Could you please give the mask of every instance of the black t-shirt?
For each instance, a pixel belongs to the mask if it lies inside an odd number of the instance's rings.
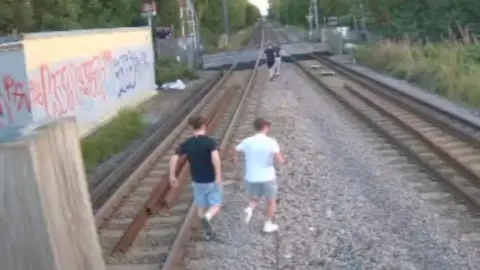
[[[211,158],[212,151],[218,150],[218,146],[216,140],[208,136],[204,135],[199,135],[197,136],[193,136],[188,139],[179,145],[177,149],[176,154],[181,155],[186,155],[189,162],[192,177],[192,181],[198,183],[210,183],[215,181],[215,172],[213,164]]]
[[[271,47],[268,48],[264,51],[266,55],[267,61],[268,62],[272,62],[274,61],[275,53],[275,48]]]

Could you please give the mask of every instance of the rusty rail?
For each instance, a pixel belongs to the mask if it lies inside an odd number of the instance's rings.
[[[191,237],[191,228],[199,224],[199,219],[196,213],[196,208],[193,202],[185,218],[174,242],[167,258],[161,270],[172,270],[177,262],[184,256],[183,250],[185,245]],[[228,146],[233,132],[233,128],[242,110],[246,98],[250,92],[254,81],[256,77],[259,64],[261,58],[257,58],[254,69],[243,93],[237,109],[234,114],[220,145],[220,153],[223,157],[229,149]],[[262,35],[260,48],[263,49],[264,33],[262,30]]]
[[[184,245],[190,237],[191,233],[191,228],[199,224],[199,220],[196,211],[196,207],[192,204],[177,235],[177,237],[175,241],[164,265],[162,269],[173,269],[173,267],[183,256],[183,252],[181,252]],[[228,145],[231,135],[233,131],[233,126],[237,119],[240,111],[240,108],[235,114],[233,118],[221,143],[220,150],[220,155],[224,156],[227,152],[229,150]],[[246,89],[239,104],[242,105],[244,100],[248,94],[252,84],[256,76],[257,71],[255,69],[246,87]]]
[[[150,216],[152,216],[165,207],[170,208],[175,205],[178,198],[180,189],[188,180],[188,169],[186,157],[181,157],[179,164],[176,169],[176,173],[179,182],[179,186],[175,188],[171,187],[168,180],[169,175],[165,174],[152,190],[144,206],[139,211],[134,219],[127,229],[124,234],[115,247],[113,251],[127,252],[141,230]],[[232,90],[227,90],[217,101],[207,117],[207,134],[211,134],[215,129],[222,114],[228,107],[232,98],[233,92]]]

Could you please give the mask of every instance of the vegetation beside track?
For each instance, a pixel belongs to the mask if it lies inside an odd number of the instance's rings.
[[[384,41],[360,48],[357,52],[357,58],[363,64],[385,72],[398,78],[410,81],[428,90],[470,107],[480,108],[480,86],[477,82],[480,74],[480,45],[475,43],[479,39],[480,27],[480,7],[475,0],[404,1],[400,0],[366,0],[362,1],[340,0],[325,0],[319,2],[319,7],[325,17],[337,16],[338,26],[346,26],[352,29],[366,29],[365,35],[361,35],[370,41],[377,40],[404,40],[399,42]],[[308,22],[304,16],[309,12],[310,0],[271,0],[269,16],[285,24],[298,25],[308,28]]]
[[[173,57],[161,57],[157,62],[155,66],[156,77],[161,83],[176,81],[177,79],[186,80],[192,80],[198,78],[198,74],[196,70],[188,67],[186,64],[175,61],[177,60]]]
[[[480,34],[480,7],[477,0],[440,0],[432,1],[378,0],[323,0],[318,1],[320,16],[330,17],[336,15],[339,26],[348,26],[353,29],[364,26],[370,32],[386,38],[407,38],[411,40],[426,40],[440,42],[446,37],[452,37],[456,38],[468,32]],[[308,21],[304,18],[309,12],[311,0],[269,0],[270,4],[269,17],[284,24],[297,25],[308,28]],[[324,18],[320,18],[321,23]]]
[[[103,162],[107,160],[123,150],[134,140],[140,136],[144,131],[146,127],[146,123],[143,121],[142,114],[140,111],[133,109],[124,109],[118,113],[116,117],[113,118],[111,122],[100,128],[93,134],[83,139],[81,142],[82,153],[86,170],[89,172],[95,169]]]
[[[358,48],[356,52],[356,57],[359,62],[374,69],[385,71],[390,75],[414,83],[427,90],[446,97],[451,100],[458,102],[469,107],[480,108],[480,85],[478,81],[480,77],[480,45],[470,42],[466,44],[456,43],[446,43],[436,44],[432,43],[424,44],[414,44],[406,41],[393,43],[393,42],[386,41]]]
[[[217,45],[216,52],[221,51],[233,50],[237,50],[242,48],[248,45],[248,44],[252,38],[255,30],[255,25],[246,28],[238,31],[231,35],[228,40],[228,43],[225,47],[225,35],[220,36],[219,40]]]

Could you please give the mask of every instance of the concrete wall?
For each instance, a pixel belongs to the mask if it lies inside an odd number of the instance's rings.
[[[150,30],[146,27],[139,28],[121,28],[115,29],[42,33],[25,35],[22,41],[23,51],[4,53],[0,53],[0,76],[4,77],[10,71],[8,84],[4,82],[3,85],[14,86],[15,90],[20,93],[16,95],[16,110],[9,124],[25,124],[29,121],[40,121],[46,118],[56,118],[64,116],[76,116],[81,134],[86,135],[111,118],[122,108],[136,105],[155,94],[155,84],[153,54],[153,49]],[[15,67],[5,70],[3,57],[15,58]],[[0,89],[0,93],[9,93],[9,89]],[[19,66],[19,62],[23,62],[23,71]]]
[[[25,68],[25,60],[22,43],[16,42],[14,43],[10,43],[0,44],[0,124],[0,128],[5,126],[17,124],[23,124],[32,121],[31,109],[28,88],[28,83],[27,74]]]

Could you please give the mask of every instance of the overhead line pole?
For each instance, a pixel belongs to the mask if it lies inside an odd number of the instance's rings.
[[[318,41],[319,33],[320,33],[319,28],[319,24],[318,7],[318,1],[316,0],[314,0],[314,11],[315,27],[315,36]]]
[[[227,4],[227,0],[223,0],[223,5],[224,21],[225,27],[226,41],[226,45],[228,45],[229,41],[230,33],[229,16],[229,12]]]

